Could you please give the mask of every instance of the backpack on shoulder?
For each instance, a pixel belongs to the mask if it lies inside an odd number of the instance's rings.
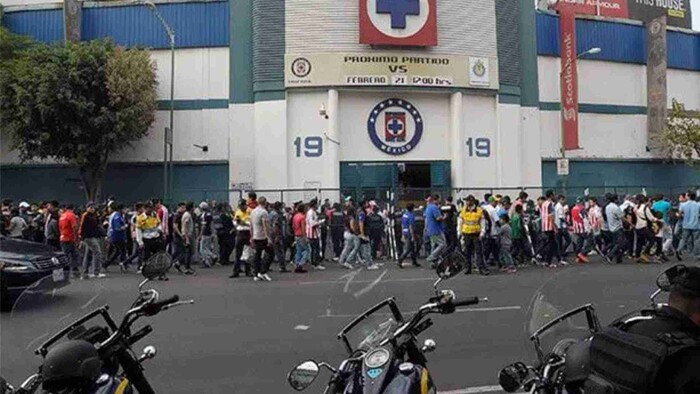
[[[584,385],[584,393],[589,394],[651,394],[658,374],[667,359],[682,350],[692,347],[700,347],[700,341],[694,339],[683,333],[663,333],[654,338],[630,333],[617,327],[607,327],[593,336],[590,349],[590,373]]]

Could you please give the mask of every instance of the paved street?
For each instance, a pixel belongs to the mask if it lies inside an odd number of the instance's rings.
[[[312,358],[338,364],[344,354],[343,346],[335,337],[338,331],[357,314],[385,298],[395,296],[406,314],[428,300],[435,275],[431,270],[410,268],[399,270],[391,263],[378,271],[346,271],[334,266],[323,272],[312,272],[306,275],[271,273],[275,282],[261,283],[246,279],[227,279],[228,269],[201,270],[196,278],[171,274],[170,282],[156,282],[154,286],[164,297],[175,294],[196,300],[196,304],[167,311],[149,320],[155,331],[136,347],[137,351],[147,344],[154,344],[159,351],[156,358],[146,363],[146,373],[158,393],[290,393],[285,381],[288,370],[297,362]],[[654,277],[664,266],[627,264],[611,267],[595,261],[588,265],[556,269],[528,268],[514,275],[500,274],[487,277],[461,275],[445,282],[442,288],[451,288],[460,296],[476,295],[489,298],[489,302],[446,316],[434,316],[435,325],[423,335],[437,341],[437,350],[428,356],[433,376],[441,391],[460,393],[495,391],[497,371],[506,363],[535,355],[526,338],[527,318],[531,301],[538,290],[547,292],[547,297],[554,295],[561,306],[572,307],[588,302],[596,304],[603,325],[623,312],[645,305],[654,288]],[[119,318],[135,296],[139,278],[134,274],[113,273],[105,280],[79,281],[51,296],[19,302],[19,311],[1,317],[1,375],[16,384],[36,369],[39,359],[31,352],[44,337],[95,307],[109,303],[114,318]],[[321,392],[328,375],[324,373],[309,392]]]

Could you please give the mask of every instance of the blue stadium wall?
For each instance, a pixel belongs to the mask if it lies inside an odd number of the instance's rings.
[[[700,168],[677,163],[671,163],[660,160],[616,159],[603,159],[588,158],[579,160],[572,159],[570,163],[570,174],[566,180],[568,186],[582,190],[592,185],[611,190],[617,187],[625,187],[636,188],[645,187],[649,190],[656,188],[658,192],[677,192],[700,185]],[[579,18],[576,22],[577,42],[577,54],[594,47],[602,48],[601,53],[594,55],[587,55],[586,59],[621,63],[646,64],[647,45],[645,28],[641,25],[620,23]],[[668,68],[675,69],[700,71],[700,35],[669,30],[667,35],[668,55]],[[549,13],[537,12],[537,50],[539,56],[560,57],[559,26],[558,16]],[[579,109],[583,113],[606,114],[620,116],[646,114],[646,107],[597,104],[582,104]],[[557,176],[556,161],[543,159],[542,172],[542,181],[544,187],[561,187],[564,178]],[[559,103],[540,102],[540,109],[544,111],[560,111]]]
[[[157,49],[169,48],[168,39],[161,25],[155,22],[151,11],[142,5],[124,6],[105,5],[83,8],[82,33],[83,41],[109,37],[119,45]],[[36,201],[51,199],[80,203],[85,201],[77,169],[62,165],[37,165],[3,164],[0,168],[0,196],[18,201],[23,200]],[[177,33],[176,45],[177,49],[228,47],[230,40],[230,13],[228,1],[208,1],[204,2],[163,4],[158,5],[159,10]],[[173,201],[207,199],[228,200],[227,190],[229,183],[229,161],[216,162],[175,162],[174,167]],[[163,163],[111,163],[104,181],[103,196],[113,195],[123,202],[134,202],[147,198],[160,197],[163,193]],[[11,11],[5,13],[3,23],[13,32],[31,37],[43,43],[58,43],[64,39],[63,9],[54,9]],[[188,110],[208,108],[228,108],[228,99],[215,100],[176,100],[176,110]],[[169,109],[169,101],[160,101],[159,110]]]
[[[64,202],[82,203],[86,200],[81,184],[79,172],[74,168],[66,166],[22,165],[5,165],[0,168],[0,193],[3,198],[10,198],[17,202],[22,200],[35,201],[54,199]],[[103,187],[104,198],[113,194],[122,202],[131,203],[162,196],[163,192],[163,165],[156,163],[113,163],[108,166]],[[175,163],[174,168],[173,201],[212,199],[220,201],[228,199],[228,194],[225,190],[228,183],[228,163]],[[47,189],[53,192],[49,195],[44,193]]]

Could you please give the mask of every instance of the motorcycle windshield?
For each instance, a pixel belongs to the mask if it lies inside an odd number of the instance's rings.
[[[42,362],[42,357],[35,354],[35,350],[57,333],[90,312],[107,304],[106,292],[103,281],[97,279],[85,280],[76,280],[57,286],[58,283],[68,280],[66,270],[64,279],[57,275],[49,275],[36,281],[18,294],[14,295],[12,308],[3,314],[0,335],[3,339],[0,361],[2,377],[13,384],[19,384],[28,376],[37,372],[37,368]],[[82,325],[86,329],[96,326],[106,327],[105,321],[100,316],[96,316]],[[68,339],[68,334],[56,342],[57,344]],[[71,334],[76,335],[77,330]]]
[[[388,305],[383,308],[378,309],[373,313],[367,316],[350,330],[344,333],[351,347],[355,350],[361,350],[366,351],[376,347],[384,340],[390,337],[399,326],[399,324]]]
[[[567,346],[574,342],[590,337],[599,327],[598,319],[593,306],[586,304],[584,299],[580,304],[575,302],[581,298],[570,293],[570,288],[566,286],[567,280],[562,280],[563,275],[575,275],[574,271],[565,273],[561,273],[549,279],[536,293],[530,303],[525,331],[535,350],[535,360],[541,362],[551,353],[563,354]]]

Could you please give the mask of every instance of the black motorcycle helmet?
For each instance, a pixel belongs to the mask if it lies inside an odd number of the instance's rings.
[[[686,297],[696,298],[700,298],[700,267],[691,266],[690,267],[679,265],[675,267],[675,275],[669,278],[670,284],[670,291],[679,293]]]
[[[45,358],[41,370],[43,389],[52,394],[72,394],[87,393],[101,374],[102,362],[95,347],[87,341],[79,340],[72,340],[61,343],[50,349]]]

